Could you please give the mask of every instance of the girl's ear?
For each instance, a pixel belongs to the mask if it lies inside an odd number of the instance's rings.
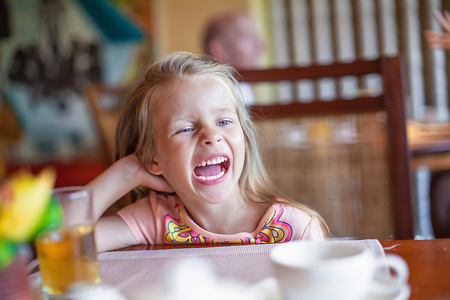
[[[160,164],[156,161],[154,157],[153,157],[150,164],[149,171],[154,175],[161,175],[163,171],[163,170]]]

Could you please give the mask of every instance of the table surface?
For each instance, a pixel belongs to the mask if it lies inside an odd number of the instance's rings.
[[[412,121],[409,121],[407,126],[408,134],[408,143],[411,151],[413,155],[418,155],[423,154],[450,150],[450,123],[446,122],[431,124],[425,124]]]
[[[450,299],[450,239],[437,239],[435,240],[406,240],[380,241],[386,252],[396,254],[404,258],[408,264],[410,269],[410,273],[411,299],[425,299],[429,300],[440,299]]]
[[[408,125],[408,142],[411,153],[411,166],[413,170],[417,170],[420,166],[427,166],[432,171],[438,171],[450,169],[450,122],[444,122],[432,124],[423,124],[409,120]]]
[[[423,299],[430,300],[435,300],[450,299],[450,239],[436,239],[434,240],[402,240],[380,241],[386,253],[396,254],[404,258],[408,264],[410,269],[410,276],[409,281],[411,288],[411,295],[410,299],[415,300]],[[152,245],[139,245],[120,249],[121,251],[150,250],[172,249],[176,247],[185,248],[189,246]]]

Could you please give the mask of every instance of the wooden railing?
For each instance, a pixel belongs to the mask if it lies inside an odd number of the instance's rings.
[[[439,24],[433,19],[433,10],[450,10],[450,1],[446,0],[427,1],[423,0],[286,0],[269,2],[273,31],[270,39],[275,49],[275,66],[282,67],[289,65],[304,65],[351,61],[355,59],[374,59],[380,56],[401,55],[405,63],[408,116],[417,119],[423,118],[425,113],[424,106],[436,106],[440,114],[439,118],[447,119],[446,111],[449,106],[450,84],[450,55],[442,49],[430,49],[423,35],[425,30],[441,31]],[[353,90],[371,90],[380,88],[379,78],[369,76],[365,79],[356,81],[352,78],[311,82],[300,82],[295,86],[289,85],[279,88],[279,99],[298,99],[306,101],[318,98],[326,98],[325,94],[344,95]]]

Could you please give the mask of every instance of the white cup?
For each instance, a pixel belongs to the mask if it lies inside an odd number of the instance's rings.
[[[271,258],[274,263],[276,276],[281,292],[286,300],[303,299],[344,299],[349,300],[374,299],[390,299],[399,294],[407,285],[409,270],[405,261],[397,255],[389,254],[378,258],[369,250],[353,244],[334,242],[318,242],[295,241],[283,244],[274,248],[271,254]]]

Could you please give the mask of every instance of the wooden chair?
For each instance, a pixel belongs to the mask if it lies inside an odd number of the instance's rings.
[[[263,156],[269,174],[277,186],[289,197],[306,204],[315,209],[324,217],[334,235],[340,237],[393,239],[414,239],[414,233],[409,164],[409,155],[406,132],[404,97],[401,63],[399,56],[374,60],[290,68],[248,71],[240,71],[241,80],[249,83],[287,81],[295,82],[303,79],[340,78],[344,76],[354,76],[359,77],[369,74],[379,74],[382,84],[382,90],[378,96],[359,95],[353,99],[334,99],[330,101],[316,101],[305,103],[278,104],[265,106],[255,106],[250,108],[259,131]]]
[[[108,165],[114,162],[115,134],[118,120],[120,116],[121,110],[127,96],[131,92],[132,86],[126,86],[90,85],[86,88],[85,93],[87,99],[90,105],[95,120],[96,128],[100,138],[102,160],[103,159]],[[107,216],[115,214],[117,211],[131,203],[131,199],[126,195],[110,206],[103,214],[103,216]]]
[[[115,145],[114,141],[116,128],[121,109],[126,99],[127,94],[131,91],[131,87],[125,86],[90,85],[85,90],[85,95],[88,101],[93,114],[96,127],[100,140],[102,156],[109,163],[113,162],[114,151]]]

